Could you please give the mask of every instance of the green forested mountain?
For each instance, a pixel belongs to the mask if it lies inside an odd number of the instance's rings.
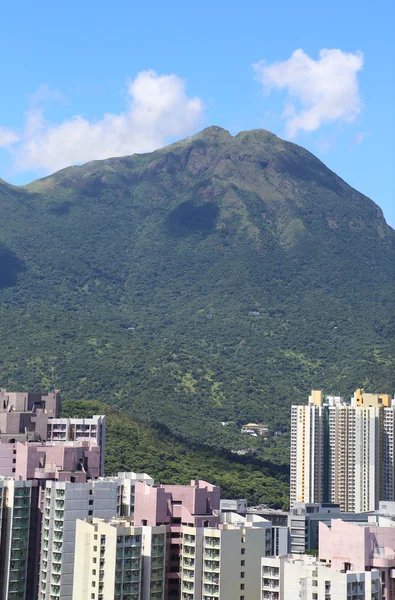
[[[284,460],[290,403],[304,400],[312,386],[347,395],[357,387],[389,393],[394,391],[394,231],[386,224],[379,206],[346,184],[310,153],[263,130],[244,132],[234,137],[218,127],[210,127],[197,135],[153,153],[93,162],[69,168],[19,189],[0,181],[0,321],[2,330],[0,384],[12,388],[46,389],[58,386],[68,400],[99,400],[122,409],[135,418],[165,425],[171,433],[187,440],[226,449],[240,449],[251,443],[237,433],[241,422],[265,421],[272,431],[286,432],[281,441],[266,443],[275,459]]]

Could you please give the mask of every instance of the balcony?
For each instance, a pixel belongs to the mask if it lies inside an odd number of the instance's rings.
[[[206,558],[214,560],[220,560],[220,554],[219,550],[215,551],[216,550],[205,550],[204,554],[204,558]]]
[[[371,566],[378,568],[395,568],[395,552],[390,552],[392,551],[382,548],[384,549],[376,549],[376,551],[371,554],[371,559],[372,561]]]

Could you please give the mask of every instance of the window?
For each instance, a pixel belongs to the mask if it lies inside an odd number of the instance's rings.
[[[245,560],[241,560],[241,566],[245,566]]]
[[[93,516],[93,510],[89,510],[88,512],[88,516]]]
[[[242,572],[241,573],[240,575],[242,579],[243,578],[245,577],[245,572],[244,571]]]
[[[245,548],[241,548],[241,554],[244,555],[245,553]]]
[[[240,589],[243,590],[244,590],[245,586],[245,584],[243,583],[240,584]]]

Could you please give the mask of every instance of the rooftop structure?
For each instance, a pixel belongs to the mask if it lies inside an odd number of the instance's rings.
[[[262,558],[261,565],[261,600],[295,600],[299,598],[306,600],[381,600],[380,571],[375,569],[371,571],[343,569],[339,570],[318,561],[314,556],[290,555]]]
[[[58,418],[60,415],[60,390],[55,390],[47,395],[43,394],[26,392],[10,392],[3,388],[0,391],[0,442],[5,442],[28,439],[37,440],[47,440],[47,423],[49,418]]]
[[[149,525],[153,526],[161,524],[178,525],[187,525],[199,527],[214,527],[218,525],[219,521],[220,495],[220,488],[202,480],[192,480],[190,486],[176,485],[148,485],[144,482],[135,482],[135,498],[134,519],[135,525]]]

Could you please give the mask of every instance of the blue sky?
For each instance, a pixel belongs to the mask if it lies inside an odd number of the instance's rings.
[[[160,1],[66,2],[0,2],[0,57],[0,177],[18,185],[70,164],[117,154],[147,151],[216,123],[232,132],[262,127],[308,148],[344,179],[380,205],[389,223],[395,226],[394,138],[395,112],[394,37],[395,7],[390,0],[372,2],[350,0],[325,3],[312,2],[214,1],[185,2],[176,0]]]

